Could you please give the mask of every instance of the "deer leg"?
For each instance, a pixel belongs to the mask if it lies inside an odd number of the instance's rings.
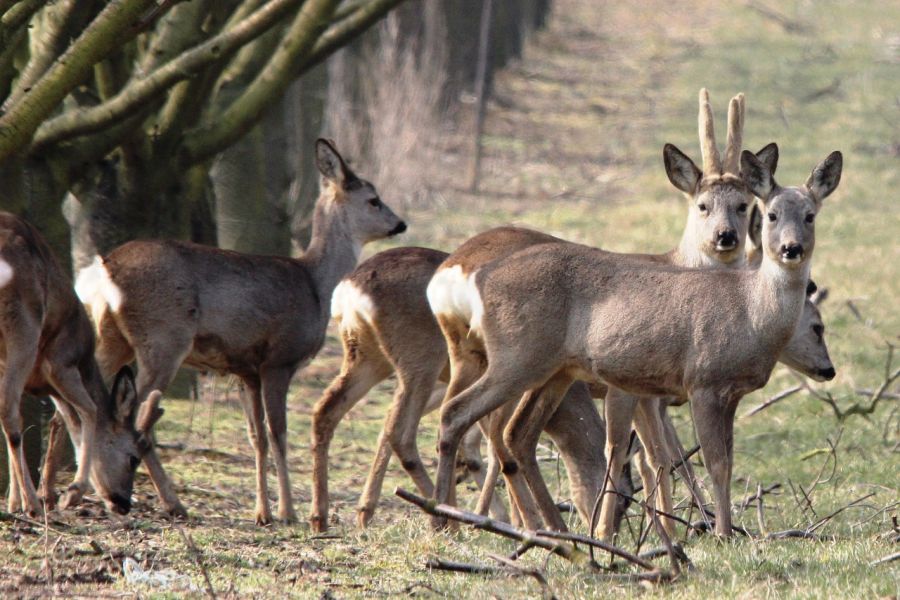
[[[605,404],[606,430],[606,455],[608,463],[607,470],[610,476],[608,480],[602,484],[606,491],[601,501],[599,538],[605,540],[611,540],[615,532],[615,517],[618,497],[614,492],[621,492],[618,474],[622,472],[624,464],[627,458],[633,419],[637,401],[634,397],[610,386],[607,392]]]
[[[553,498],[540,472],[536,456],[536,451],[541,432],[559,405],[573,380],[568,374],[561,372],[555,375],[539,389],[530,391],[523,396],[504,431],[504,441],[511,450],[524,471],[526,480],[545,522],[549,528],[559,531],[567,531],[567,527]]]
[[[523,381],[519,377],[520,372],[547,377],[551,374],[553,367],[547,368],[546,363],[531,365],[521,365],[522,371],[512,365],[512,361],[499,361],[490,364],[484,374],[471,386],[459,395],[444,403],[441,413],[441,427],[438,446],[439,460],[435,491],[435,499],[439,502],[447,502],[453,488],[454,471],[456,456],[462,437],[468,429],[484,416],[513,398],[518,398],[535,383],[527,379]],[[435,518],[432,524],[438,528],[445,527],[447,519]]]
[[[268,500],[268,489],[266,473],[267,468],[268,438],[264,430],[264,413],[260,381],[254,377],[241,378],[246,388],[246,394],[241,394],[242,404],[247,422],[247,435],[255,454],[256,476],[256,493],[255,518],[257,525],[267,525],[272,523],[272,516]]]
[[[88,395],[78,370],[73,367],[64,367],[60,369],[51,367],[47,375],[48,380],[58,392],[62,400],[76,413],[80,423],[80,434],[79,447],[77,453],[77,466],[75,478],[60,501],[60,508],[65,509],[80,502],[90,485],[89,481],[93,454],[97,415],[97,408],[92,398]]]
[[[492,449],[500,465],[500,469],[506,482],[511,506],[515,506],[522,525],[526,528],[533,530],[542,528],[543,522],[540,509],[529,487],[524,468],[504,439],[504,430],[509,422],[516,407],[515,403],[509,402],[494,411],[489,417],[488,437],[491,442]]]
[[[312,529],[318,532],[325,531],[328,526],[329,495],[328,488],[328,461],[330,446],[336,427],[350,409],[359,402],[372,387],[390,375],[393,369],[381,354],[360,356],[355,353],[348,353],[345,347],[345,361],[341,373],[326,390],[314,408],[312,428],[313,472],[313,494],[310,520]],[[371,511],[364,512],[363,506],[370,492],[376,470],[386,470],[390,457],[390,449],[383,432],[379,435],[379,447],[376,453],[360,506],[357,521],[362,528],[366,526],[378,500],[377,494],[371,504]],[[381,479],[377,479],[377,486],[380,493]]]
[[[673,514],[673,508],[671,476],[671,454],[660,417],[659,408],[660,398],[642,398],[638,401],[634,417],[634,424],[642,445],[646,461],[640,461],[643,484],[648,504],[655,501],[655,505],[658,510],[669,515]],[[674,521],[662,515],[660,521],[670,539],[674,539],[676,534]]]
[[[40,504],[28,470],[22,445],[22,421],[20,406],[27,378],[32,371],[37,355],[36,345],[23,344],[11,349],[12,344],[9,337],[6,342],[7,350],[5,369],[0,382],[0,419],[7,443],[10,486],[8,498],[8,512],[16,512],[21,508],[27,515],[36,516],[40,514]],[[15,338],[28,340],[30,336],[20,335]]]
[[[189,331],[172,332],[160,331],[154,333],[154,339],[162,338],[165,342],[155,343],[151,340],[146,346],[136,348],[136,360],[138,371],[136,382],[139,405],[143,403],[153,390],[165,390],[174,378],[178,368],[184,361],[190,351],[193,334]],[[188,514],[186,509],[179,499],[173,483],[164,470],[153,443],[143,458],[144,463],[164,510],[170,515],[181,518],[187,518]]]
[[[296,369],[294,365],[271,368],[265,368],[261,369],[262,392],[268,429],[269,441],[272,448],[279,488],[278,519],[284,523],[295,523],[297,519],[293,505],[287,460],[287,431],[286,398],[291,379]]]
[[[693,503],[701,513],[701,515],[705,515],[707,502],[702,483],[696,474],[689,460],[685,460],[687,453],[679,438],[669,413],[666,403],[659,403],[660,416],[672,461],[678,463],[677,470],[689,492]]]
[[[491,445],[487,457],[487,467],[485,468],[481,453],[481,442],[484,437],[480,427],[471,427],[465,435],[462,442],[462,453],[468,469],[480,490],[478,501],[476,505],[476,513],[483,515],[490,513],[493,518],[505,522],[509,522],[510,516],[500,496],[495,492],[500,473],[500,463]]]
[[[61,413],[57,410],[48,425],[48,445],[41,471],[42,471],[41,480],[38,491],[38,495],[43,502],[46,510],[52,510],[56,503],[55,485],[59,466],[60,456],[64,449],[68,436]]]
[[[691,396],[691,409],[704,461],[711,478],[715,502],[716,534],[727,538],[732,533],[731,518],[730,485],[732,471],[733,429],[736,402],[729,402],[714,393],[702,391]]]
[[[399,458],[403,467],[423,495],[430,497],[433,493],[433,484],[421,460],[416,442],[418,426],[434,386],[438,373],[429,371],[410,376],[404,368],[397,371],[400,378],[393,402],[385,424],[385,429],[392,448]]]
[[[602,480],[606,470],[606,458],[604,452],[606,426],[585,384],[581,382],[575,382],[569,389],[563,401],[552,415],[544,429],[559,450],[568,474],[570,490],[574,504],[584,522],[589,523],[594,504],[602,486]]]

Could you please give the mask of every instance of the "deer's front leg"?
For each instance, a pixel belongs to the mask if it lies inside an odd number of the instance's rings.
[[[706,466],[712,481],[715,504],[716,534],[726,538],[732,534],[731,516],[730,485],[732,471],[733,430],[734,418],[737,402],[711,391],[704,390],[691,395],[691,408],[698,439]]]
[[[293,523],[298,520],[294,509],[289,479],[289,473],[286,454],[287,449],[286,399],[291,377],[296,369],[290,367],[262,368],[263,397],[269,440],[272,447],[279,487],[278,519],[284,523]]]

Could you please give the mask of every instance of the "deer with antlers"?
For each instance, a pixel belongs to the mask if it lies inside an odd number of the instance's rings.
[[[573,244],[540,245],[497,261],[478,271],[471,280],[466,302],[472,328],[483,339],[488,368],[475,383],[442,407],[436,501],[446,502],[451,492],[452,463],[461,436],[474,422],[528,391],[552,383],[559,389],[575,379],[599,379],[633,397],[670,395],[689,399],[702,452],[713,482],[717,535],[731,534],[730,494],[734,412],[743,395],[763,386],[797,325],[803,309],[815,239],[814,221],[824,199],[838,186],[842,168],[841,154],[835,151],[814,169],[805,185],[783,188],[775,183],[770,167],[746,150],[741,155],[742,182],[761,200],[765,215],[762,231],[763,255],[758,269],[685,269],[656,264]],[[607,441],[612,469],[617,448],[625,447],[636,403],[613,392],[606,397]],[[522,430],[537,427],[544,411],[553,409],[552,403],[536,411],[540,401],[534,396],[518,405],[504,436],[508,441],[529,435]],[[699,171],[681,170],[685,181],[703,189]]]
[[[699,121],[705,178],[687,157],[673,146],[667,145],[664,150],[666,169],[672,183],[687,194],[690,200],[688,223],[678,248],[664,255],[631,255],[631,259],[660,264],[744,267],[744,241],[747,232],[748,214],[752,196],[741,181],[735,160],[740,150],[743,122],[743,95],[736,96],[730,103],[728,141],[724,169],[715,145],[711,108],[706,90],[701,90]],[[429,288],[429,294],[434,296],[432,303],[450,346],[451,362],[455,356],[463,364],[456,370],[462,381],[449,385],[448,398],[472,382],[483,370],[483,353],[479,336],[468,327],[471,315],[466,305],[472,275],[480,264],[466,265],[465,258],[456,262],[452,256],[441,268]],[[539,525],[537,512],[527,499],[527,490],[531,488],[544,519],[555,528],[563,525],[533,460],[533,451],[540,428],[534,428],[524,437],[522,431],[515,442],[519,457],[531,457],[513,461],[509,464],[515,478],[523,472],[528,484],[509,485],[511,492],[526,496],[524,503],[532,507],[531,524]],[[670,454],[665,449],[659,432],[664,425],[656,417],[652,405],[638,410],[638,430],[645,429],[642,441],[655,458],[655,468],[641,471],[644,478],[659,469],[659,461]],[[777,162],[777,147],[769,145],[757,154],[773,172]],[[494,423],[492,442],[502,448],[505,419]],[[671,505],[665,485],[656,499],[666,507]],[[668,437],[673,438],[674,430],[668,424]],[[545,392],[533,396],[554,396]],[[646,489],[654,489],[657,485],[649,486],[645,480]],[[620,454],[626,452],[624,447],[616,450]]]
[[[21,510],[33,516],[40,512],[40,501],[26,466],[22,445],[22,425],[20,409],[23,394],[50,395],[63,418],[76,449],[77,471],[59,505],[63,508],[78,504],[92,483],[109,510],[122,514],[130,511],[134,472],[148,448],[148,435],[161,410],[157,408],[160,393],[154,392],[138,420],[134,382],[130,370],[124,369],[116,376],[111,393],[105,386],[93,356],[95,339],[87,314],[75,295],[70,281],[37,230],[25,221],[9,213],[0,212],[0,419],[7,442],[10,482],[7,507],[10,512]],[[41,495],[48,509],[55,501],[52,485],[53,474],[46,465]],[[64,439],[60,429],[51,430],[50,446],[59,447]]]
[[[355,176],[331,142],[321,139],[316,142],[316,163],[321,175],[321,192],[315,206],[311,241],[301,258],[255,256],[177,241],[137,241],[124,244],[80,274],[77,287],[82,300],[90,306],[99,334],[98,361],[106,373],[135,359],[138,366],[138,397],[143,400],[151,389],[166,388],[180,365],[237,375],[248,391],[244,404],[249,439],[256,453],[257,487],[255,515],[258,525],[272,522],[266,478],[268,445],[272,445],[279,488],[277,519],[286,522],[295,521],[287,463],[286,397],[290,380],[299,367],[313,358],[324,343],[330,297],[339,280],[354,268],[363,244],[400,233],[407,227],[379,197],[373,184]],[[186,513],[153,451],[144,459],[166,510],[178,514]]]

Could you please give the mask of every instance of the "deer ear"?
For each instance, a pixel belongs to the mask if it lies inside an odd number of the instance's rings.
[[[348,170],[344,161],[336,149],[333,142],[320,137],[316,142],[316,165],[321,174],[327,179],[337,184],[342,184],[348,177]]]
[[[813,170],[806,183],[806,185],[813,195],[817,205],[821,204],[822,201],[835,190],[840,181],[842,172],[842,155],[840,151],[836,151],[831,153],[828,157]]]
[[[817,292],[818,288],[815,282],[811,279],[809,279],[807,284],[806,293],[807,297],[810,297]]]
[[[741,155],[741,175],[745,183],[753,194],[765,202],[770,196],[776,187],[776,183],[768,166],[757,158],[751,151],[744,150]]]
[[[779,157],[779,150],[776,143],[772,142],[761,149],[755,154],[759,161],[768,167],[770,174],[774,175],[777,168]]]
[[[116,374],[111,393],[115,409],[115,415],[117,423],[121,425],[126,425],[132,421],[137,402],[137,395],[133,372],[129,367],[125,366]]]
[[[664,163],[667,175],[671,183],[678,189],[688,194],[693,194],[696,190],[702,174],[690,158],[673,145],[668,143],[664,145],[663,153]]]

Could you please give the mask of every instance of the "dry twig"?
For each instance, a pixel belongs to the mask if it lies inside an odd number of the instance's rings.
[[[776,403],[804,389],[804,385],[800,384],[782,391],[774,395],[770,398],[741,416],[741,419],[746,418],[758,413]]]

